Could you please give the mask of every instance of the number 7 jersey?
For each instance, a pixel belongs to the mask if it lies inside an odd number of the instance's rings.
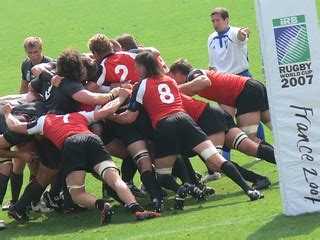
[[[140,105],[142,105],[148,114],[152,124],[153,128],[155,128],[158,122],[162,119],[171,115],[175,113],[181,112],[185,112],[180,95],[178,87],[175,81],[171,78],[167,76],[163,76],[162,78],[151,78],[143,79],[134,89],[130,103],[128,109],[132,111],[137,111]]]

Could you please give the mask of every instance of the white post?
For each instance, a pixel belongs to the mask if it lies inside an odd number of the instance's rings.
[[[256,11],[261,43],[261,52],[263,59],[274,138],[276,159],[279,172],[279,179],[284,211],[285,215],[296,215],[308,212],[320,211],[320,36],[318,26],[315,0],[256,0]]]

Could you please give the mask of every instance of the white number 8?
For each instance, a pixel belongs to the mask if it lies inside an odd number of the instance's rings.
[[[158,91],[160,95],[160,100],[164,103],[165,103],[169,104],[174,102],[174,97],[170,90],[169,86],[166,84],[159,84],[158,87]]]

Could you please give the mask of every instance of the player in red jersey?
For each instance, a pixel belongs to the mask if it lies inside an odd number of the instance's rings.
[[[272,130],[267,95],[265,86],[258,81],[247,77],[214,71],[198,70],[192,70],[192,66],[187,61],[180,59],[170,66],[170,75],[178,82],[180,91],[188,95],[193,95],[197,94],[210,100],[233,107],[237,108],[236,117],[238,126],[254,141],[259,142],[260,140],[256,137],[258,126],[260,120],[270,129]]]
[[[156,59],[151,53],[143,52],[136,57],[137,70],[142,80],[136,85],[128,109],[124,112],[114,116],[113,119],[120,122],[133,122],[137,117],[139,113],[139,108],[143,107],[149,116],[154,130],[155,166],[159,181],[166,188],[176,192],[175,203],[175,208],[179,209],[183,209],[184,200],[188,190],[183,185],[179,186],[172,176],[172,168],[178,154],[184,151],[193,150],[203,158],[207,166],[210,170],[221,171],[241,187],[251,200],[256,200],[262,197],[259,191],[251,189],[247,184],[233,164],[225,159],[220,155],[215,147],[205,134],[184,110],[178,87],[174,80],[164,75]]]
[[[135,63],[134,59],[137,54],[126,52],[118,52],[114,53],[112,47],[112,43],[110,39],[106,36],[102,34],[97,34],[90,38],[88,43],[88,47],[94,56],[96,60],[99,64],[99,75],[96,80],[96,82],[91,82],[87,85],[88,89],[94,92],[98,90],[102,86],[102,90],[109,90],[115,86],[118,86],[122,83],[131,83],[133,84],[139,81],[139,77],[135,70]]]
[[[129,34],[122,34],[116,38],[116,41],[120,44],[123,51],[126,51],[134,53],[141,53],[139,52],[144,51],[157,52],[157,53],[159,56],[157,58],[158,62],[166,75],[169,71],[169,69],[168,67],[161,56],[160,56],[160,52],[156,49],[152,47],[143,47],[138,44],[134,36]]]
[[[10,105],[6,105],[3,109],[7,124],[10,129],[16,132],[32,135],[37,134],[43,135],[55,144],[61,150],[62,156],[65,161],[63,168],[63,175],[66,176],[66,182],[69,190],[74,201],[79,204],[86,207],[95,207],[100,211],[101,217],[101,224],[110,222],[112,213],[111,205],[102,199],[98,199],[85,191],[85,177],[86,171],[98,174],[103,181],[116,191],[119,197],[125,205],[135,216],[139,220],[160,216],[160,214],[152,212],[146,211],[138,204],[128,187],[121,179],[118,170],[111,157],[104,147],[100,138],[91,132],[88,127],[89,122],[100,120],[114,113],[123,103],[129,95],[126,90],[121,89],[119,93],[119,97],[112,101],[99,110],[90,112],[77,112],[64,115],[49,114],[41,117],[35,121],[31,122],[21,122],[11,114],[12,109]],[[17,212],[9,211],[10,216],[19,220],[19,215]]]

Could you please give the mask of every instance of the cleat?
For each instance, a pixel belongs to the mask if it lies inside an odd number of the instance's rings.
[[[206,183],[212,181],[217,180],[221,178],[221,174],[219,172],[215,172],[212,174],[208,174],[206,175],[201,178],[201,182]]]
[[[162,200],[160,200],[156,198],[154,198],[151,203],[152,207],[154,211],[155,212],[159,213],[163,211],[164,207],[164,201]]]
[[[179,210],[183,210],[184,206],[185,198],[186,197],[188,193],[188,188],[187,190],[183,184],[182,186],[180,186],[175,196],[174,203],[174,209]]]
[[[100,223],[103,224],[107,224],[111,223],[111,218],[114,213],[112,210],[111,204],[106,202],[103,209],[100,213]]]
[[[83,207],[76,204],[72,204],[74,205],[67,207],[69,206],[65,206],[63,209],[63,214],[73,214],[86,211],[88,209],[85,207]]]
[[[252,185],[253,188],[257,190],[269,188],[271,186],[271,182],[270,181],[266,176],[265,178],[256,180]]]
[[[126,183],[129,188],[130,189],[132,193],[135,197],[144,198],[148,197],[148,194],[146,194],[141,191],[140,190],[140,189],[131,183]]]
[[[43,202],[45,203],[46,207],[54,210],[58,212],[60,212],[62,208],[62,206],[63,200],[58,197],[52,199],[49,193],[49,191],[45,191],[47,192],[44,192],[43,197]]]
[[[52,211],[52,209],[48,208],[46,205],[44,201],[40,201],[36,204],[35,204],[31,202],[31,207],[32,211],[36,212],[47,213]]]
[[[210,196],[215,194],[215,190],[214,189],[203,184],[199,186],[198,186],[202,191],[204,194],[206,199],[209,195]]]
[[[203,177],[200,173],[196,172],[195,171],[195,176],[198,182],[202,182],[201,181]]]
[[[134,214],[136,218],[136,220],[141,221],[147,219],[155,218],[156,217],[160,217],[161,215],[160,213],[151,211],[144,210],[143,212],[138,211],[135,213]]]
[[[3,220],[0,220],[0,231],[5,229],[5,224]]]
[[[204,198],[206,197],[204,192],[198,187],[192,184],[186,183],[184,183],[184,187],[187,189],[187,193],[192,196],[196,199],[198,200],[202,199],[206,199]]]
[[[251,201],[253,201],[264,198],[264,195],[257,190],[248,190],[247,194],[249,197]]]
[[[15,204],[10,200],[7,204],[2,207],[2,211],[7,211]]]
[[[28,217],[27,213],[21,213],[17,211],[14,207],[13,205],[8,211],[8,216],[11,218],[16,219],[14,220],[22,222],[27,221],[29,221],[29,217]]]

